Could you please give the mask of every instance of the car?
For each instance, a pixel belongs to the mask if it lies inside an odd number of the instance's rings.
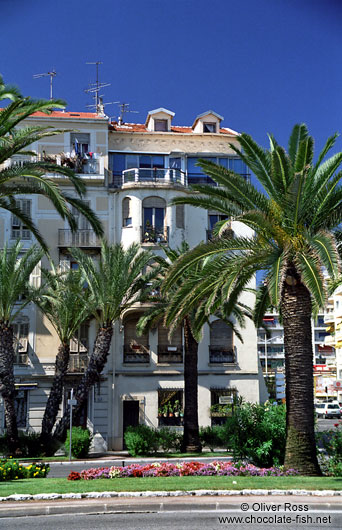
[[[315,404],[315,411],[317,415],[317,417],[328,418],[341,418],[341,412],[340,407],[338,403],[325,402],[321,403]]]

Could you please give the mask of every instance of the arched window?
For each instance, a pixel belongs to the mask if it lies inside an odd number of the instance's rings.
[[[148,197],[143,200],[143,211],[142,242],[162,243],[167,241],[167,230],[165,226],[166,203],[165,200],[159,197]]]
[[[227,323],[222,320],[218,319],[211,323],[210,328],[210,363],[235,363],[235,355],[233,341],[233,332],[231,328]]]
[[[163,326],[161,322],[158,326],[158,363],[183,363],[182,327],[177,328],[169,339],[169,329]]]
[[[132,226],[132,222],[131,203],[131,198],[127,197],[123,199],[122,204],[122,226],[124,227],[128,227]]]

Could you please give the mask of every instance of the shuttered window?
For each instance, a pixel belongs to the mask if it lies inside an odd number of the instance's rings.
[[[168,337],[169,329],[161,324],[159,324],[158,327],[158,344],[161,345],[166,345],[173,346],[177,347],[182,346],[182,328],[178,328],[172,333],[170,341]]]
[[[127,197],[123,199],[122,204],[122,226],[125,227],[132,226],[132,222],[131,203],[131,199]]]
[[[137,335],[136,327],[139,319],[139,317],[132,317],[134,318],[127,319],[124,324],[124,343],[125,347],[133,351],[141,349],[138,347],[142,345],[142,349],[145,350],[149,348],[148,339],[148,335],[147,333],[140,336]]]
[[[77,224],[79,230],[89,230],[90,228],[90,224],[88,220],[73,206],[72,207],[72,213],[76,220]],[[89,208],[90,204],[90,201],[84,201],[85,205],[86,203]]]
[[[89,335],[89,324],[87,323],[83,323],[79,328],[76,333],[74,337],[70,340],[70,353],[85,353],[88,351]]]
[[[13,330],[13,345],[15,357],[14,362],[17,364],[26,364],[28,359],[27,355],[28,349],[28,345],[29,323],[27,322],[16,323],[12,324]]]
[[[216,320],[211,323],[210,330],[210,347],[219,349],[226,350],[233,348],[233,334],[232,330],[228,325],[228,324],[221,320]]]
[[[179,228],[184,229],[184,205],[182,204],[178,205],[176,205],[176,228]]]
[[[21,220],[16,216],[12,214],[11,227],[11,238],[14,239],[31,240],[31,232]],[[31,199],[19,199],[15,201],[17,206],[26,216],[31,217]]]

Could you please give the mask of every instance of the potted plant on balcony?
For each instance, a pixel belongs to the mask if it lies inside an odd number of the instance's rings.
[[[174,405],[174,413],[175,417],[179,417],[180,413],[180,405],[179,400],[175,400]]]
[[[168,404],[165,404],[162,408],[164,418],[165,417],[169,416],[168,415]]]

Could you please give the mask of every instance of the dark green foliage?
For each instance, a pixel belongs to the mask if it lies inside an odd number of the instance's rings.
[[[173,451],[175,452],[180,451],[182,443],[183,435],[173,430],[166,427],[162,427],[158,432],[159,440],[159,444],[161,448],[164,452],[168,452]]]
[[[136,456],[149,454],[157,452],[159,445],[159,434],[157,430],[152,429],[145,425],[139,425],[135,427],[128,427],[124,434],[124,438],[127,449],[130,455],[135,457]]]
[[[271,467],[274,465],[280,465],[284,464],[285,446],[286,422],[286,410],[285,405],[280,405],[274,406],[268,403],[264,405],[246,403],[241,406],[236,408],[235,413],[232,417],[228,418],[224,428],[224,437],[228,448],[232,450],[234,459],[247,459],[256,466],[265,467]]]
[[[200,429],[200,439],[203,448],[208,447],[213,452],[217,448],[221,448],[226,446],[224,434],[226,433],[224,427],[216,425],[212,427],[208,426]]]
[[[76,458],[85,458],[88,454],[90,445],[92,440],[92,436],[89,430],[81,427],[72,427],[72,436],[71,449],[72,455]],[[64,445],[65,449],[67,453],[69,452],[70,440],[70,431],[68,430],[67,434],[67,438]]]
[[[19,441],[18,448],[20,452],[20,457],[39,457],[43,455],[42,446],[40,442],[40,433],[33,432],[31,433],[27,433],[19,432]],[[7,434],[3,434],[5,435],[0,436],[0,455],[11,455],[11,451],[8,445],[8,441]],[[51,454],[55,453],[60,446],[53,445],[53,451]]]

